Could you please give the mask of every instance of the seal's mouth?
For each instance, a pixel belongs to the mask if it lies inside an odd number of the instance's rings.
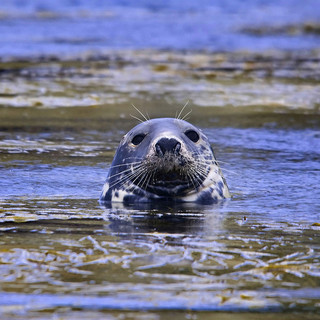
[[[191,184],[187,176],[182,172],[178,170],[172,170],[170,171],[156,171],[147,186],[146,190],[150,192],[158,195],[167,197],[180,196],[185,195],[186,191],[190,189]]]
[[[181,155],[176,155],[171,153],[167,153],[160,157],[156,156],[149,157],[140,167],[141,172],[132,182],[139,188],[158,196],[168,198],[182,197],[192,190],[197,189],[202,183],[205,177],[200,173],[198,172],[199,168],[197,168],[195,160],[187,158]]]
[[[156,195],[170,198],[171,197],[182,196],[186,194],[188,190],[192,189],[192,181],[190,181],[190,176],[188,176],[188,168],[184,165],[182,165],[182,162],[178,160],[167,162],[162,159],[159,161],[154,160],[142,169],[145,174],[142,174],[132,182],[137,186],[149,192]]]
[[[150,185],[167,187],[168,188],[188,183],[188,178],[184,175],[183,175],[181,171],[171,171],[167,172],[160,171],[156,172],[153,178],[150,182]]]

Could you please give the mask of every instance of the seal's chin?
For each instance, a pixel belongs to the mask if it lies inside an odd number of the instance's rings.
[[[169,188],[167,189],[174,188],[180,185],[189,185],[189,182],[186,176],[181,173],[180,171],[175,171],[163,172],[159,171],[161,172],[156,172],[153,179],[151,180],[149,185],[152,186],[159,186]]]
[[[147,191],[160,196],[169,197],[173,197],[181,196],[185,195],[192,185],[188,178],[179,171],[157,171],[154,176],[153,179],[151,179],[146,188]]]

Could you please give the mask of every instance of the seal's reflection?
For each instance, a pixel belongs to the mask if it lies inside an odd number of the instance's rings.
[[[128,235],[150,233],[161,233],[193,235],[198,234],[205,234],[220,231],[223,227],[224,214],[222,209],[225,205],[225,201],[215,205],[201,205],[193,203],[176,203],[172,204],[166,203],[150,203],[136,204],[128,206],[121,203],[116,203],[103,205],[107,211],[108,219],[110,223],[108,226],[112,232],[122,236]]]

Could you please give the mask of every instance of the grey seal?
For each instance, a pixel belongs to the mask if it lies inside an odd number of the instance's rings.
[[[156,201],[183,202],[192,202],[206,204],[211,204],[230,197],[229,190],[208,139],[201,130],[184,120],[173,118],[157,118],[142,122],[128,132],[122,139],[115,155],[99,200],[103,202],[142,203]]]

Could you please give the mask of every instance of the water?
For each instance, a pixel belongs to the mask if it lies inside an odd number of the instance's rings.
[[[164,6],[141,2],[137,4],[109,2],[103,5],[67,2],[21,2],[3,1],[0,6],[3,13],[0,28],[2,35],[0,75],[0,319],[102,319],[169,319],[211,319],[216,316],[226,319],[273,319],[281,314],[284,319],[319,319],[320,305],[320,188],[320,138],[319,93],[320,55],[317,35],[302,32],[311,20],[315,30],[319,12],[308,5],[285,1],[269,2],[265,8],[257,1],[246,1],[237,8],[227,2],[197,6],[191,1],[184,2],[183,9],[177,1]],[[107,208],[99,204],[98,199],[116,148],[123,135],[138,122],[129,115],[139,116],[131,106],[132,102],[152,117],[173,117],[188,100],[189,121],[204,130],[212,144],[230,188],[232,199],[213,206],[188,205],[169,207],[161,205],[123,207],[120,203]],[[228,15],[236,17],[223,26],[231,35],[225,38],[216,30],[218,41],[209,41],[210,31],[196,42],[180,38],[166,31],[170,17],[180,16],[176,28],[186,28],[194,21],[216,24]],[[99,24],[121,26],[112,39],[94,42],[93,37],[99,37]],[[142,43],[141,33],[158,26],[158,42],[151,37]],[[134,34],[129,35],[123,21],[141,26]],[[294,25],[298,33],[289,35],[281,29]],[[47,30],[46,42],[38,41],[42,30]],[[275,13],[271,24],[263,10]],[[64,23],[63,41],[55,41]],[[245,18],[244,12],[255,13],[251,21]],[[218,19],[212,22],[208,17],[214,11]],[[69,36],[72,32],[78,40],[75,44]],[[229,46],[223,47],[220,41],[227,41]],[[145,20],[131,19],[145,15]],[[12,42],[21,36],[25,41]],[[236,51],[244,46],[247,52]],[[90,28],[94,28],[98,34],[89,32]],[[231,23],[239,27],[231,29]]]
[[[0,51],[2,55],[8,56],[53,55],[76,55],[82,52],[107,50],[116,48],[139,49],[153,48],[155,49],[228,51],[233,50],[272,50],[276,48],[286,50],[309,50],[318,48],[320,15],[317,0],[309,0],[302,3],[298,0],[248,1],[213,1],[203,0],[199,2],[195,0],[158,2],[144,0],[134,1],[123,1],[111,0],[105,1],[63,0],[51,1],[33,0],[29,1],[17,0],[2,0],[0,6]]]

